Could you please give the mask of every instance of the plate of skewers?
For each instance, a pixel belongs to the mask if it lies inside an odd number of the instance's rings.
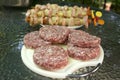
[[[90,10],[90,8],[84,7],[74,6],[72,7],[64,5],[66,6],[60,6],[56,4],[49,4],[49,3],[45,5],[36,4],[34,8],[27,10],[26,14],[25,21],[31,25],[31,26],[40,25],[52,25],[65,26],[69,28],[73,28],[73,29],[82,27],[83,26],[89,27],[88,26],[88,13]]]

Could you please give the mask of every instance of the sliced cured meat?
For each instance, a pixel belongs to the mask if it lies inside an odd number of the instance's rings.
[[[27,34],[24,36],[24,40],[23,41],[26,47],[31,48],[36,48],[44,45],[48,45],[52,43],[47,41],[46,41],[39,37],[39,32],[37,31],[33,31],[35,32],[31,32]]]
[[[68,43],[71,44],[76,45],[74,46],[85,47],[95,47],[99,45],[100,45],[101,39],[99,37],[93,36],[81,30],[72,30],[69,35],[68,38]]]
[[[95,58],[100,54],[100,50],[99,46],[92,48],[83,48],[75,46],[69,46],[68,48],[68,52],[69,56],[75,59],[80,60],[85,60],[83,61],[87,60],[90,60]]]
[[[53,45],[50,45],[46,46],[42,46],[36,49],[35,50],[33,57],[33,59],[35,63],[36,64],[40,67],[45,69],[48,70],[52,71],[63,68],[64,67],[68,64],[68,55],[67,50],[66,52],[63,48]]]
[[[49,41],[53,43],[64,43],[68,36],[70,30],[68,28],[61,26],[46,26],[41,28],[40,27],[39,33],[42,39],[43,38],[45,40]]]

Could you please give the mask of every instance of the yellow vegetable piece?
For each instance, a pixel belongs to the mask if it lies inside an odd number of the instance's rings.
[[[91,12],[91,16],[93,20],[95,18],[93,9]]]
[[[93,21],[95,27],[96,25],[97,27],[97,23],[95,17]]]
[[[60,11],[57,13],[59,17],[63,17],[63,15],[64,15],[62,11]]]
[[[104,25],[105,21],[101,19],[99,19],[98,22],[98,24],[103,25]]]
[[[96,13],[97,18],[98,17],[102,17],[102,12],[98,11]]]

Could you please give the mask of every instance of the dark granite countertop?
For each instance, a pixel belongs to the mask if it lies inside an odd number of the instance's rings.
[[[25,16],[25,11],[28,9],[14,8],[1,8],[0,11],[0,80],[52,80],[49,78],[47,78],[39,75],[33,72],[26,67],[23,63],[21,59],[21,50],[23,43],[23,38],[26,33],[36,30],[37,30],[41,27],[35,27],[33,28],[28,25],[24,20]],[[104,61],[102,65],[98,71],[91,75],[89,77],[87,80],[120,80],[120,15],[117,14],[112,12],[107,12],[103,10],[101,10],[103,13],[103,17],[102,17],[105,21],[105,25],[95,27],[91,24],[88,29],[85,29],[83,26],[81,29],[94,35],[101,37],[102,41],[102,44],[101,44],[104,50],[105,54]]]

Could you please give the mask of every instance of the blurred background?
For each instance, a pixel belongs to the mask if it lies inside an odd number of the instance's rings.
[[[119,3],[120,5],[120,0],[0,0],[0,6],[4,5],[5,6],[9,6],[14,5],[21,2],[21,6],[19,3],[19,6],[26,7],[30,7],[35,6],[33,5],[40,3],[38,4],[43,4],[51,2],[53,3],[68,2],[76,3],[85,5],[94,7],[102,9],[105,9],[106,6],[104,5],[110,2],[111,8],[110,6],[110,10],[117,13],[118,14],[120,14],[120,8],[119,10],[120,6]]]
[[[51,2],[55,3],[63,1],[64,2],[65,1],[66,2],[70,2],[83,4],[88,6],[97,7],[95,8],[105,9],[105,4],[111,2],[111,11],[115,12],[119,14],[120,14],[120,7],[119,3],[120,5],[120,0],[34,0],[33,2],[33,6],[34,5],[38,3],[42,3],[43,4],[50,1]]]

